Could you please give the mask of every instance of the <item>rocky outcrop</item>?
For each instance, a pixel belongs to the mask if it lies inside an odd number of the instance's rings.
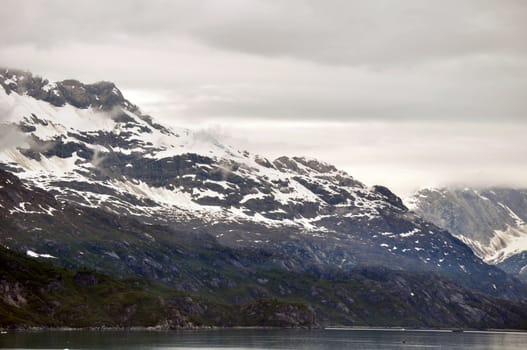
[[[314,310],[310,307],[304,304],[298,303],[289,303],[281,302],[275,299],[259,299],[253,303],[241,307],[240,314],[244,324],[248,326],[284,327],[295,328],[310,328],[318,326]]]
[[[35,76],[29,72],[13,69],[0,68],[0,84],[8,94],[12,93],[25,94],[39,100],[45,101],[55,106],[62,106],[69,104],[77,108],[85,109],[89,107],[109,111],[118,106],[127,107],[134,111],[137,107],[131,105],[123,96],[119,89],[111,82],[104,81],[91,84],[84,84],[76,80],[71,79],[58,82],[51,82],[38,76]]]
[[[5,280],[0,280],[0,300],[4,303],[8,305],[12,306],[16,308],[20,308],[27,305],[27,300],[24,294],[26,294],[21,285],[18,281],[14,282],[10,282]]]

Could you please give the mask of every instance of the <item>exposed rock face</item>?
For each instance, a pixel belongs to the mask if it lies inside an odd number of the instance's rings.
[[[522,251],[522,252],[514,254],[509,257],[505,259],[496,266],[498,266],[505,271],[510,273],[515,274],[525,283],[527,282],[527,251]]]
[[[394,206],[406,211],[408,209],[403,203],[402,199],[397,196],[387,188],[383,186],[376,185],[373,188],[374,191],[384,196],[388,202]]]
[[[38,100],[46,101],[54,106],[60,107],[69,104],[77,108],[85,109],[91,107],[96,109],[109,110],[117,106],[125,106],[134,108],[129,102],[125,100],[121,93],[113,83],[109,82],[99,82],[92,84],[84,84],[76,80],[66,80],[59,82],[51,83],[47,80],[23,71],[3,68],[5,69],[0,69],[0,83],[7,93],[26,94]]]
[[[11,282],[4,280],[0,280],[0,297],[2,302],[6,304],[14,307],[19,308],[23,307],[27,305],[27,300],[25,296],[25,292],[18,281],[16,282]]]
[[[470,246],[478,256],[490,263],[496,264],[509,273],[518,274],[524,278],[527,271],[527,260],[525,259],[527,247],[527,190],[502,188],[476,189],[464,188],[466,189],[425,189],[418,192],[410,201],[418,214],[437,225],[450,231]]]
[[[317,325],[315,314],[314,310],[304,304],[288,304],[282,303],[276,300],[267,300],[257,300],[255,303],[244,306],[241,309],[242,318],[245,318],[248,325],[253,326],[265,325],[275,327],[289,327],[300,328],[298,327],[310,328]]]

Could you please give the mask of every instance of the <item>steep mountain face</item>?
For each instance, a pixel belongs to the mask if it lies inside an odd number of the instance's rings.
[[[489,263],[496,264],[506,271],[527,277],[527,190],[501,188],[479,189],[424,189],[418,192],[410,201],[411,205],[417,213],[426,219],[451,232],[471,247],[476,254]]]
[[[350,271],[360,266],[386,266],[393,270],[432,272],[492,295],[516,299],[524,297],[525,287],[498,269],[484,263],[460,240],[409,211],[398,197],[381,185],[369,188],[346,173],[326,163],[302,157],[282,157],[272,160],[224,145],[206,134],[159,125],[124,98],[114,85],[106,82],[87,85],[71,80],[52,83],[25,72],[0,69],[0,107],[4,134],[0,157],[2,183],[0,189],[2,217],[0,232],[2,243],[11,247],[57,257],[57,261],[67,266],[89,266],[123,275],[138,274],[193,290],[234,286],[237,282],[230,272],[273,270],[324,275],[334,271]]]

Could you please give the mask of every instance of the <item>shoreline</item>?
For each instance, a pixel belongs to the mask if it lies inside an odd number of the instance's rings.
[[[351,327],[347,326],[330,326],[322,328],[325,330],[336,331],[382,331],[405,332],[427,332],[450,333],[504,333],[511,334],[515,333],[522,334],[527,334],[527,329],[496,329],[492,328],[486,329],[468,328],[470,327],[464,328],[455,327],[449,328],[423,328],[401,327],[385,327],[355,326]]]
[[[338,326],[316,327],[309,328],[301,327],[294,327],[238,326],[229,327],[211,326],[200,326],[184,328],[169,328],[162,326],[153,326],[149,327],[137,326],[132,327],[38,327],[16,328],[0,328],[0,334],[6,334],[20,332],[24,333],[39,332],[136,332],[182,332],[210,330],[212,331],[231,330],[291,330],[324,331],[376,331],[399,332],[425,332],[448,333],[469,333],[506,334],[518,334],[527,335],[527,330],[517,329],[485,329],[463,328],[422,328],[400,327],[348,326]]]

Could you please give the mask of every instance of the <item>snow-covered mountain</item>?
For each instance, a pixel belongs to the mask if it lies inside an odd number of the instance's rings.
[[[490,264],[496,264],[512,274],[527,274],[527,259],[525,258],[527,250],[527,190],[503,188],[473,189],[474,188],[452,189],[443,188],[441,189],[424,189],[415,194],[409,201],[411,207],[420,215],[439,226],[448,230],[471,247],[476,254]]]
[[[382,194],[370,190],[346,174],[326,164],[303,158],[280,158],[271,163],[267,159],[220,144],[208,135],[184,129],[169,128],[155,123],[123,98],[119,90],[111,82],[86,85],[71,80],[58,83],[48,83],[28,74],[7,72],[2,83],[6,91],[0,90],[4,124],[17,126],[11,128],[11,139],[19,139],[21,143],[2,148],[0,160],[12,171],[25,180],[48,190],[57,191],[60,198],[74,200],[82,205],[108,208],[114,211],[168,222],[181,216],[205,215],[210,221],[227,220],[244,220],[274,225],[288,225],[317,230],[311,223],[323,219],[323,214],[330,211],[332,206],[344,207],[356,204],[362,207],[362,215],[374,214],[376,208],[385,205]],[[317,190],[313,191],[308,188],[316,181]]]
[[[61,258],[65,264],[96,266],[119,266],[122,273],[137,273],[169,281],[177,279],[172,255],[179,252],[178,239],[191,241],[193,236],[203,238],[196,247],[223,247],[241,252],[246,256],[244,264],[290,271],[345,271],[365,265],[385,266],[391,269],[434,272],[490,294],[515,298],[521,297],[523,288],[501,271],[484,263],[466,245],[446,231],[408,211],[401,199],[383,186],[368,187],[332,165],[304,157],[283,157],[273,160],[227,146],[206,134],[159,124],[122,96],[113,83],[84,84],[74,80],[52,83],[26,72],[2,69],[0,75],[0,109],[2,125],[1,168],[15,175],[27,189],[39,189],[50,195],[40,204],[21,189],[12,189],[6,181],[1,189],[10,200],[1,203],[5,223],[0,227],[3,244]],[[95,233],[88,223],[76,223],[72,215],[89,217],[99,229]],[[100,225],[113,220],[119,229],[106,234],[101,233]],[[118,232],[134,225],[133,245]],[[75,236],[75,252],[63,243]]]

